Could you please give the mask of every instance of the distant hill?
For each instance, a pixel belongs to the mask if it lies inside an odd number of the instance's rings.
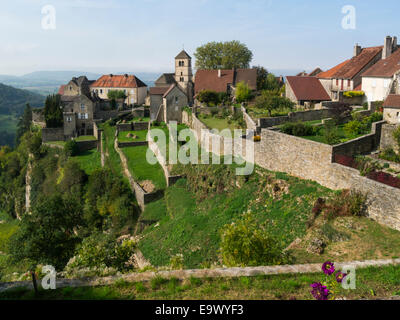
[[[33,107],[40,107],[44,105],[45,97],[36,93],[26,90],[16,88],[0,83],[0,114],[6,115],[10,115],[14,114],[18,115],[22,114],[24,107],[28,103]]]

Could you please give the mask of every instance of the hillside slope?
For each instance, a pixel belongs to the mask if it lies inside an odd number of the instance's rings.
[[[10,86],[6,85],[0,83],[0,114],[5,114],[9,115],[14,114],[20,115],[28,102],[32,107],[39,107],[44,105],[45,97],[36,93],[31,92],[27,90],[18,89]]]

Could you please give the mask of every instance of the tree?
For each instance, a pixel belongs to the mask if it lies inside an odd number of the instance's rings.
[[[28,103],[25,108],[22,116],[19,120],[17,127],[16,140],[16,145],[18,145],[20,141],[21,138],[25,132],[29,131],[31,126],[32,120],[32,110],[29,104],[30,103]]]
[[[210,90],[202,90],[204,91],[200,91],[197,97],[197,100],[202,103],[206,103],[208,105],[217,105],[220,101],[220,95],[216,91]]]
[[[55,194],[50,197],[44,197],[37,205],[32,208],[32,214],[23,216],[18,231],[14,234],[10,240],[10,253],[15,261],[27,259],[36,264],[50,264],[54,266],[58,269],[62,269],[74,252],[76,245],[80,242],[80,238],[73,231],[82,223],[80,207],[76,205],[75,201],[65,199],[59,194]]]
[[[221,251],[224,264],[230,267],[240,267],[266,265],[279,264],[288,261],[289,256],[281,251],[282,249],[278,241],[268,234],[255,220],[251,214],[246,214],[242,220],[224,227],[222,232],[221,247]]]
[[[195,55],[196,59],[196,69],[222,69],[245,68],[249,68],[249,66],[253,56],[252,52],[248,49],[246,45],[241,43],[238,41],[232,41],[228,42],[210,42],[196,49]]]
[[[124,100],[126,99],[126,95],[124,91],[122,90],[109,90],[107,94],[108,98],[108,99],[113,100]]]
[[[236,100],[239,104],[240,103],[247,101],[251,98],[251,90],[249,86],[244,82],[239,82],[236,87],[236,92],[235,94]]]
[[[63,125],[63,112],[61,106],[61,96],[57,94],[58,95],[49,95],[46,99],[45,103],[44,114],[46,125],[49,128],[55,128],[62,127]]]
[[[268,113],[270,117],[272,115],[272,111],[282,108],[283,109],[288,109],[292,110],[294,106],[293,102],[286,98],[275,95],[268,91],[263,91],[260,96],[257,97],[255,103],[256,107],[260,109],[265,109],[269,112]]]

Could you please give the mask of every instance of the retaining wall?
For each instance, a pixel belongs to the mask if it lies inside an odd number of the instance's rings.
[[[395,131],[398,126],[389,124],[384,124],[382,128],[382,132],[381,136],[380,147],[383,150],[388,148],[392,148],[396,150],[400,149],[399,148],[393,136],[394,131]]]
[[[131,123],[125,123],[117,124],[117,127],[118,131],[122,132],[127,131],[138,131],[147,130],[148,128],[149,123],[147,122],[135,122]]]
[[[56,141],[63,141],[65,140],[64,133],[64,129],[62,128],[43,128],[42,131],[42,140],[43,142]]]

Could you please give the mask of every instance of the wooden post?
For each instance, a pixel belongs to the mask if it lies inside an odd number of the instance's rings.
[[[36,294],[38,294],[37,282],[35,272],[33,271],[31,271],[32,280],[35,293]]]

